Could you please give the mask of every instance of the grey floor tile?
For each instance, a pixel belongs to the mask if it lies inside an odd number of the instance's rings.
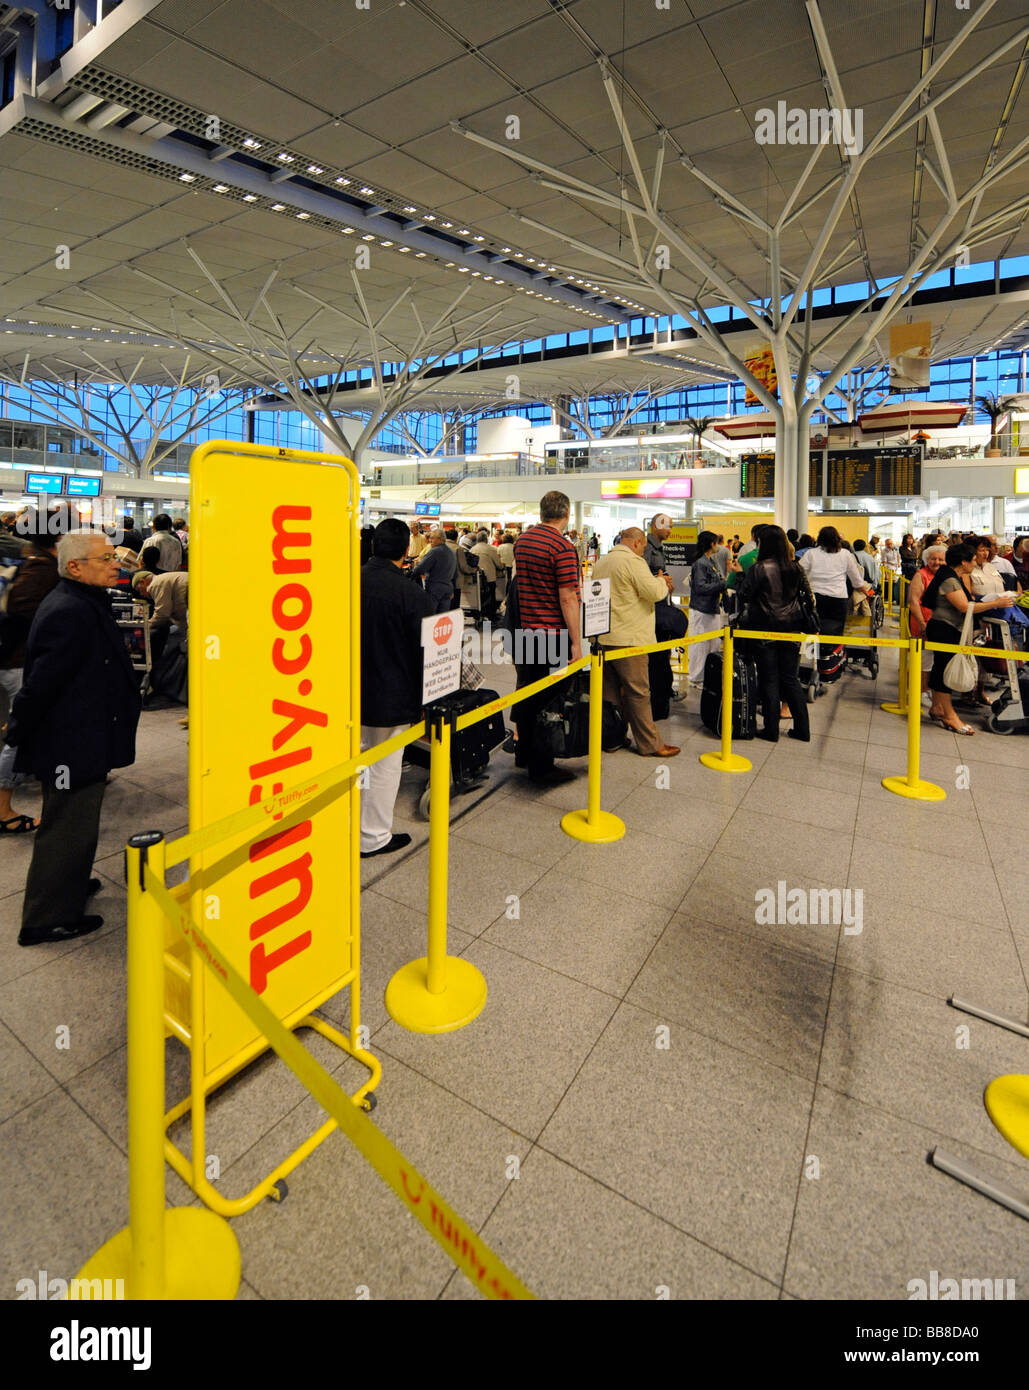
[[[772,1284],[643,1210],[603,1185],[539,1148],[533,1150],[482,1230],[483,1237],[538,1298],[596,1300],[713,1299],[775,1299],[779,1290]],[[444,1296],[446,1300],[480,1297],[466,1279],[453,1278]]]
[[[898,901],[891,893],[862,894],[862,932],[842,937],[836,963],[847,968],[941,998],[953,995],[972,1000],[995,999],[1000,1012],[1025,1010],[1026,986],[1012,934],[1005,923],[960,919],[931,899],[918,908]]]
[[[982,1102],[984,1088],[995,1076],[1017,1070],[1025,1058],[1017,1036],[954,1010],[943,1000],[839,967],[835,973],[819,1078],[820,1084],[993,1155],[1005,1157],[1011,1152],[990,1121]],[[967,1048],[960,1045],[966,1024],[969,1030]]]
[[[1008,783],[1011,779],[1008,774],[1016,775],[1020,769],[1023,773],[1029,771],[1029,744],[1024,735],[1015,734],[1003,736],[996,735],[984,728],[982,737],[978,733],[973,739],[963,740],[963,744],[968,743],[965,752],[966,761],[987,763],[1002,769],[1004,783]]]
[[[567,854],[573,843],[561,829],[560,816],[550,807],[532,801],[519,799],[516,805],[511,804],[511,798],[504,798],[484,810],[452,831],[453,836],[490,850],[502,844],[508,853],[546,869],[550,868]]]
[[[621,839],[607,844],[592,844],[570,841],[571,847],[555,871],[587,882],[672,908],[676,907],[709,854],[706,848],[682,843],[665,835],[660,826],[649,832],[628,828]]]
[[[971,788],[971,794],[981,825],[985,826],[989,823],[997,823],[1010,827],[1017,824],[1024,808],[1024,794],[1000,791],[991,785],[989,774],[981,779],[973,773],[973,784]]]
[[[446,1254],[418,1224],[349,1141],[338,1133],[329,1137],[288,1179],[289,1197],[279,1206],[266,1202],[235,1224],[242,1246],[244,1275],[263,1298],[356,1298],[358,1285],[366,1285],[371,1299],[430,1298],[439,1294],[454,1267]],[[479,1228],[506,1188],[513,1160],[522,1161],[530,1147],[529,1141],[392,1058],[379,1089],[374,1123],[393,1141],[418,1172],[475,1229]],[[320,1123],[321,1110],[308,1100],[250,1151],[227,1176],[239,1187],[251,1184]],[[348,1090],[353,1089],[355,1067],[351,1061],[333,1075]],[[454,1145],[453,1135],[463,1135],[462,1144]]]
[[[6,1198],[0,1211],[0,1285],[5,1297],[13,1298],[17,1279],[36,1278],[41,1270],[67,1281],[98,1248],[128,1222],[127,1163],[122,1153],[63,1090],[54,1090],[0,1126],[0,1142],[7,1170]]]
[[[58,1087],[59,1083],[36,1057],[31,1054],[6,1027],[0,1024],[0,1123]]]
[[[624,1003],[539,1139],[540,1146],[777,1285],[783,1270],[813,1085],[680,1026],[672,1028],[668,1050],[656,1048],[654,1016]]]
[[[261,1297],[245,1279],[241,1279],[239,1290],[236,1296],[236,1301],[261,1301]]]
[[[853,814],[843,809],[835,819],[814,836],[808,833],[808,828],[793,820],[752,812],[742,808],[735,813],[715,847],[716,852],[746,855],[752,862],[762,865],[773,883],[780,878],[796,880],[803,885],[811,878],[841,886],[845,882],[853,830]]]
[[[1008,920],[1014,928],[1029,930],[1029,873],[1014,874],[1006,873],[998,876],[998,883]]]
[[[788,889],[799,886],[806,890],[839,887],[839,879],[833,884],[804,875],[798,879],[788,878],[772,863],[754,858],[738,857],[718,851],[710,856],[677,909],[689,918],[729,927],[781,947],[787,934],[789,949],[831,963],[834,959],[840,928],[835,926],[768,923],[759,919],[758,907],[765,899],[757,895],[771,889],[776,896],[776,914],[778,918],[778,883],[782,881]],[[746,856],[748,846],[741,842],[733,846]]]
[[[403,966],[427,954],[428,920],[426,911],[403,907],[370,889],[361,894],[361,1023],[373,1033],[389,1019],[384,1000],[385,990],[394,973]],[[329,1020],[345,1029],[350,1021],[350,987],[325,1001],[320,1010]],[[447,945],[449,955],[459,955],[475,937],[448,924]]]
[[[601,884],[573,877],[563,864],[549,872],[520,899],[518,920],[499,919],[480,938],[612,995],[623,995],[670,917],[672,909],[638,895],[618,892]]]
[[[670,923],[626,996],[628,1002],[652,1012],[659,1019],[689,1027],[777,1066],[815,1080],[832,976],[831,966],[787,949],[785,942],[791,929],[783,928],[784,946],[755,941],[752,937],[676,915]]]
[[[522,895],[545,872],[542,867],[498,849],[489,849],[465,839],[452,836],[449,842],[448,905],[448,923],[477,935],[506,910],[509,895]],[[374,882],[375,891],[382,896],[422,912],[426,911],[428,888],[428,850],[423,849]]]
[[[0,1016],[19,1040],[61,1081],[67,1080],[125,1043],[125,932],[111,931],[92,935],[83,948],[62,955],[29,974],[0,986]]]
[[[124,889],[120,909],[116,899],[106,895],[101,911],[106,924],[95,933],[64,943],[39,944],[31,947],[21,947],[16,943],[20,927],[24,894],[19,890],[0,901],[0,921],[3,929],[0,933],[0,984],[5,984],[26,976],[48,965],[59,958],[87,949],[103,936],[115,930],[123,932],[125,919]]]
[[[737,795],[728,794],[719,786],[714,792],[715,800],[707,801],[698,794],[692,798],[678,795],[669,789],[640,787],[613,809],[629,829],[644,833],[656,833],[686,846],[708,850],[713,848],[730,820],[746,789],[742,787]]]
[[[820,1176],[801,1181],[784,1288],[803,1299],[911,1299],[910,1280],[929,1280],[932,1269],[942,1277],[1014,1278],[1019,1298],[1029,1293],[1029,1250],[1023,1220],[926,1163],[926,1154],[937,1145],[1012,1183],[1025,1187],[1025,1163],[986,1159],[968,1147],[907,1121],[818,1087],[807,1148],[810,1156],[818,1159]]]
[[[989,863],[987,843],[980,828],[968,793],[950,792],[946,802],[930,804],[934,807],[940,806],[940,812],[926,811],[927,803],[912,802],[882,789],[883,799],[872,793],[863,793],[855,828],[855,842],[877,842],[884,859],[888,859],[890,845],[908,852],[920,852],[922,846],[937,843],[936,828],[941,824],[950,827],[953,834],[960,837],[962,851],[977,863]],[[947,846],[946,838],[939,838],[940,848]]]
[[[481,940],[464,953],[484,973],[490,993],[484,1010],[474,1022],[456,1032],[434,1036],[416,1035],[390,1022],[375,1037],[376,1052],[404,1062],[531,1139],[538,1134],[616,1008],[616,999]]]
[[[755,785],[768,780],[787,783],[797,786],[829,790],[839,790],[848,795],[859,795],[862,778],[863,750],[861,762],[857,764],[833,761],[826,757],[808,756],[805,751],[810,745],[802,745],[790,740],[782,741],[774,747],[772,755],[764,764]]]
[[[971,905],[988,920],[1000,920],[1004,909],[1000,891],[992,865],[986,856],[937,854],[926,852],[924,844],[915,847],[893,843],[885,850],[882,842],[855,836],[849,881],[852,886],[863,888],[866,892],[893,893],[899,900],[921,906],[925,901],[926,889],[930,884],[937,902]],[[949,848],[951,843],[942,833],[939,837],[941,850]],[[942,820],[933,824],[946,825]]]
[[[748,791],[741,804],[741,810],[796,822],[822,829],[828,826],[842,827],[850,823],[858,808],[858,792],[843,784],[831,789],[807,785],[801,792],[795,782],[779,780],[765,769]]]

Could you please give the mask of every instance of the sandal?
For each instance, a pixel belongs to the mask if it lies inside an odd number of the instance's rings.
[[[957,725],[954,725],[945,720],[942,716],[930,716],[933,723],[944,729],[956,734],[969,736],[973,735],[975,731],[970,725],[962,723]]]
[[[16,834],[32,832],[38,828],[34,818],[24,814],[19,814],[5,820],[0,820],[0,834]]]

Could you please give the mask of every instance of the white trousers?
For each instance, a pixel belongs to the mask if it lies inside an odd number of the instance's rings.
[[[687,647],[688,659],[688,678],[691,683],[698,685],[702,684],[705,664],[708,654],[721,648],[721,638],[717,638],[707,641],[698,642]],[[692,636],[707,632],[716,631],[725,625],[725,618],[723,613],[707,614],[690,609],[688,635]]]
[[[372,852],[385,846],[391,840],[394,808],[402,774],[403,748],[367,768],[368,786],[362,788],[360,796],[360,848],[362,853]],[[404,725],[385,728],[361,725],[361,745],[362,751],[379,744],[409,727]]]

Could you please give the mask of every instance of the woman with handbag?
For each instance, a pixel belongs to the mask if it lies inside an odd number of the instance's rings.
[[[762,532],[756,561],[746,574],[741,589],[741,601],[744,606],[742,625],[743,629],[804,633],[818,632],[818,622],[814,597],[803,569],[789,554],[789,543],[782,527],[769,525]],[[778,742],[782,700],[787,704],[794,721],[794,728],[788,731],[788,737],[805,742],[811,741],[806,696],[798,677],[800,642],[755,641],[756,657],[763,707],[763,728],[757,736],[771,742]]]
[[[971,545],[960,543],[947,548],[944,565],[939,568],[921,599],[922,606],[931,613],[925,632],[927,641],[966,646],[972,643],[974,616],[1010,604],[1007,594],[994,594],[977,601],[967,585],[975,563],[975,551]],[[974,733],[972,727],[964,723],[953,709],[952,694],[966,694],[975,690],[978,679],[978,664],[972,655],[937,651],[928,681],[932,699],[929,717],[941,727],[966,736]]]
[[[714,557],[718,546],[718,536],[710,531],[702,531],[698,537],[696,555],[691,569],[690,582],[690,600],[688,632],[690,636],[716,631],[724,625],[724,619],[719,607],[728,583]],[[690,685],[697,689],[702,687],[707,656],[718,647],[719,638],[693,643],[688,648],[688,677]],[[730,572],[738,574],[742,571],[739,563],[733,558],[730,562]]]

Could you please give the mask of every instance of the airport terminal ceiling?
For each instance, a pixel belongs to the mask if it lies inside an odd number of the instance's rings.
[[[81,27],[49,77],[44,69],[0,111],[3,251],[0,314],[12,322],[0,350],[59,372],[143,360],[153,380],[165,380],[182,351],[161,341],[239,343],[217,294],[189,254],[192,249],[228,293],[248,307],[275,272],[266,296],[314,372],[335,357],[358,360],[366,339],[351,281],[356,247],[370,253],[360,283],[373,319],[386,313],[405,284],[424,321],[443,312],[467,286],[459,314],[482,314],[491,343],[571,333],[668,313],[648,288],[623,285],[604,263],[527,223],[551,227],[601,254],[626,255],[626,221],[594,201],[566,197],[503,154],[462,137],[451,123],[527,154],[607,194],[633,181],[597,59],[606,58],[647,182],[661,165],[659,209],[746,299],[768,295],[769,261],[759,230],[731,212],[724,194],[774,221],[811,154],[807,145],[756,141],[757,111],[824,107],[823,64],[803,0],[645,3],[532,0],[369,0],[369,9],[323,0],[123,0],[91,31]],[[941,178],[964,188],[1018,148],[1029,132],[1025,39],[1020,39],[935,110],[950,169],[943,170],[927,121],[915,121],[870,163],[825,249],[823,287],[902,273],[942,206]],[[968,12],[930,0],[895,3],[823,0],[818,8],[844,92],[872,133],[969,19]],[[998,296],[973,283],[917,309],[934,324],[934,357],[988,351],[1026,321],[1029,289]],[[703,379],[710,348],[692,341],[658,346],[643,362],[622,354],[570,368],[569,388],[667,380],[670,391]],[[995,0],[932,88],[932,97],[1023,31],[1021,0]],[[783,266],[801,271],[832,198],[831,187],[782,236]],[[1029,252],[1026,199],[972,258],[1006,259]],[[710,309],[725,298],[673,256],[666,283]],[[983,198],[980,217],[1025,196],[1025,165]],[[845,153],[830,143],[812,189],[839,171]],[[387,322],[399,344],[416,326],[405,302]],[[5,29],[36,6],[6,6]],[[552,384],[540,367],[529,376],[532,390]],[[316,306],[301,290],[330,306],[301,332]],[[689,162],[720,187],[720,194],[692,175]],[[50,244],[69,249],[60,269]],[[466,382],[441,407],[466,399]],[[498,390],[484,375],[472,392]]]

